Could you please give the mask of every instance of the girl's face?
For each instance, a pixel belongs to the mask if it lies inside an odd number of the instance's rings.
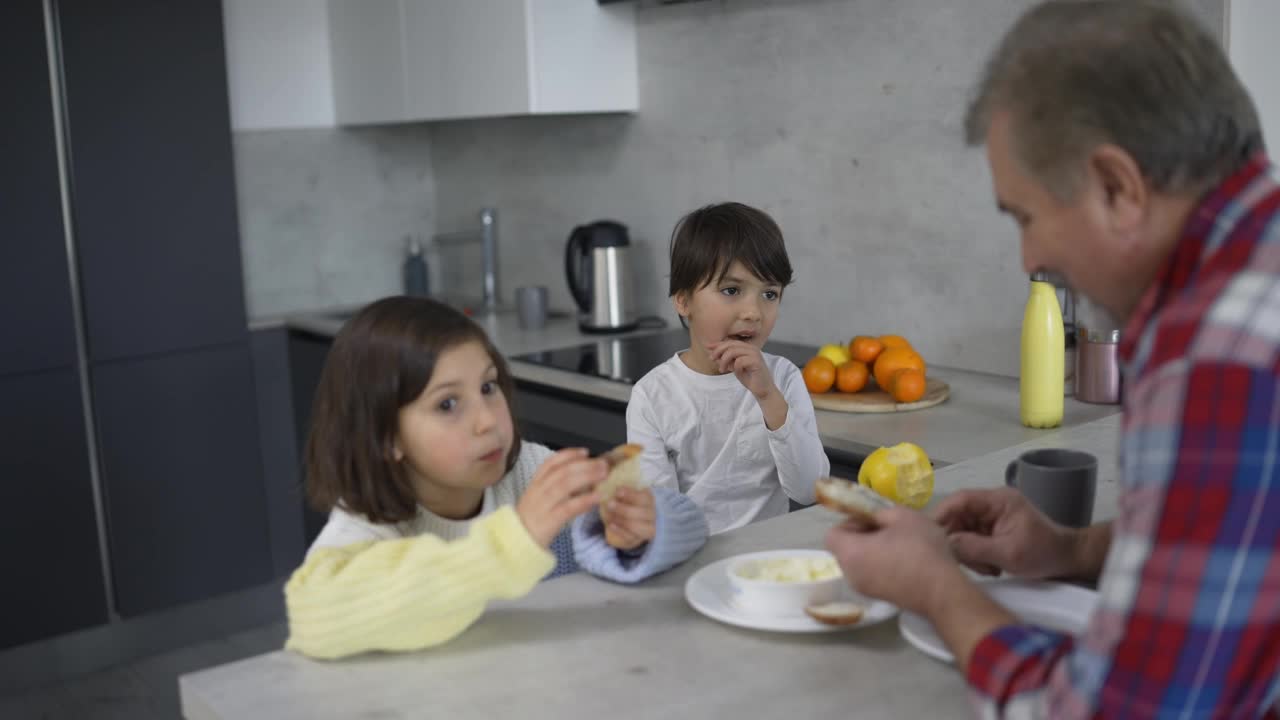
[[[497,369],[484,346],[477,341],[469,341],[445,350],[437,358],[430,381],[418,398],[398,410],[398,429],[393,448],[395,460],[404,464],[421,502],[433,511],[440,512],[434,505],[450,508],[456,507],[461,498],[478,500],[484,489],[497,483],[505,475],[507,458],[513,442],[513,425],[507,400],[499,386]]]

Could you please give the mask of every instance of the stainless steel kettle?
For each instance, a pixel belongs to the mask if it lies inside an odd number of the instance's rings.
[[[601,220],[577,227],[570,233],[565,252],[566,277],[570,291],[580,310],[579,325],[584,332],[595,333],[623,332],[634,329],[637,323],[633,305],[629,260],[630,242],[627,227],[615,221]]]

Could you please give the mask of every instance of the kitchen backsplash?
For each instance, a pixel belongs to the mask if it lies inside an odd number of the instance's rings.
[[[758,205],[773,214],[785,231],[797,281],[786,293],[775,338],[812,344],[843,340],[855,333],[899,332],[911,338],[931,362],[1000,374],[1017,374],[1019,326],[1027,291],[1013,223],[997,214],[983,151],[965,147],[960,132],[965,103],[981,64],[1003,30],[1031,0],[992,0],[947,4],[926,0],[728,0],[641,8],[637,14],[641,111],[635,115],[527,117],[453,122],[381,130],[257,133],[236,137],[251,313],[357,301],[396,287],[400,236],[418,222],[446,230],[468,226],[482,204],[501,210],[500,266],[505,294],[522,284],[547,284],[555,307],[570,307],[561,261],[565,239],[574,224],[609,217],[629,225],[634,241],[639,305],[675,322],[666,297],[666,244],[675,219],[700,204],[731,199]],[[1223,0],[1196,0],[1193,10],[1221,29]]]
[[[435,197],[428,127],[421,125],[369,128],[239,132],[233,138],[248,314],[253,318],[360,303],[400,290],[405,234],[429,235],[435,228]]]

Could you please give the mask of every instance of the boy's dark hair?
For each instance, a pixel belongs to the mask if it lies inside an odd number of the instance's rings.
[[[785,287],[792,282],[793,274],[780,228],[767,213],[735,201],[704,206],[687,214],[677,222],[670,240],[670,273],[669,296],[673,297],[682,292],[693,292],[722,277],[735,260],[740,261],[759,279]]]
[[[414,401],[426,387],[441,353],[472,340],[484,346],[497,370],[499,387],[511,406],[515,387],[506,363],[480,327],[454,308],[424,298],[390,297],[369,304],[344,325],[329,351],[315,396],[305,458],[307,497],[314,507],[325,512],[338,505],[347,511],[364,515],[373,523],[395,523],[411,519],[417,515],[417,500],[406,471],[392,456],[400,409]],[[506,465],[508,472],[514,465],[521,447],[517,429]]]

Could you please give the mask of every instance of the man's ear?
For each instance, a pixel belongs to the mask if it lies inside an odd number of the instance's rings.
[[[1093,150],[1089,157],[1088,171],[1094,178],[1103,195],[1104,209],[1108,223],[1117,234],[1128,235],[1134,232],[1143,221],[1151,197],[1147,182],[1134,158],[1124,149],[1112,144],[1103,144]]]

